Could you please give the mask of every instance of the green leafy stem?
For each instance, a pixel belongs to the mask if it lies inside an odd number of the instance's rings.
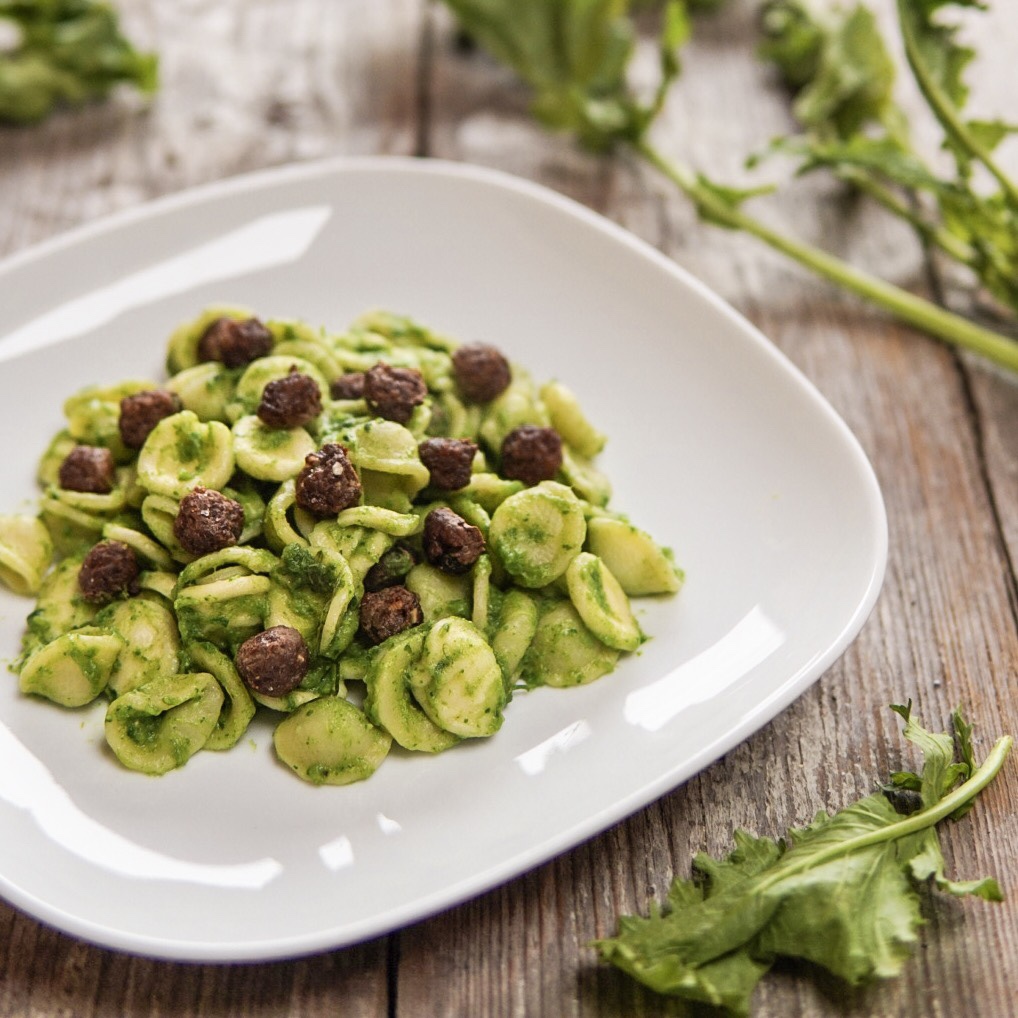
[[[1018,206],[1018,187],[1003,170],[993,157],[991,152],[969,128],[952,100],[939,85],[923,56],[919,35],[923,25],[915,0],[898,0],[899,21],[906,57],[920,91],[946,133],[962,149],[972,154],[997,180],[1013,205]]]
[[[808,169],[826,167],[857,186],[913,226],[923,241],[934,245],[966,267],[1007,307],[1018,310],[1012,225],[1018,189],[992,161],[991,144],[1012,129],[1005,124],[967,124],[958,112],[966,94],[960,72],[970,52],[955,44],[953,28],[933,21],[934,14],[952,0],[899,1],[909,58],[922,91],[950,142],[959,166],[959,179],[945,182],[932,176],[907,141],[907,121],[891,100],[894,69],[871,13],[859,4],[833,29],[812,18],[805,0],[769,0],[770,23],[779,27],[770,41],[771,57],[810,98],[806,106],[818,131],[803,143]],[[679,51],[691,34],[686,4],[678,0],[661,2],[660,81],[651,101],[641,101],[630,88],[627,73],[637,35],[628,0],[444,0],[468,33],[494,56],[514,69],[533,92],[533,115],[548,129],[569,133],[584,146],[599,153],[627,147],[687,195],[705,221],[752,236],[821,277],[862,298],[910,326],[1018,373],[1018,342],[1004,332],[990,328],[869,273],[828,252],[767,225],[742,209],[747,200],[772,188],[741,190],[720,185],[677,159],[666,155],[650,136],[669,89],[680,73]],[[1001,183],[1004,200],[983,199],[968,187],[968,166],[981,161]],[[945,210],[940,221],[921,215],[917,192],[931,190]],[[875,123],[884,128],[885,136],[875,141],[862,130]],[[884,176],[905,195],[885,185]]]
[[[1018,127],[999,119],[969,119],[965,112],[969,91],[962,72],[977,54],[960,40],[961,24],[942,17],[950,8],[984,9],[976,0],[928,0],[898,3],[898,25],[909,69],[954,165],[932,166],[910,137],[910,115],[898,104],[895,94],[896,65],[874,14],[859,0],[850,6],[822,10],[810,0],[767,0],[762,21],[763,36],[758,55],[773,64],[793,94],[792,108],[800,133],[773,141],[767,151],[780,151],[799,160],[798,175],[823,170],[874,200],[913,228],[920,240],[963,268],[1014,326],[1018,310],[1018,187],[994,158],[994,149]],[[989,179],[979,180],[973,171],[980,164]],[[750,160],[758,165],[766,152]]]
[[[888,827],[872,830],[828,847],[805,858],[796,866],[787,868],[757,886],[760,891],[764,890],[781,880],[798,872],[818,867],[831,860],[881,843],[904,838],[935,826],[975,799],[996,777],[1013,747],[1013,736],[1007,735],[998,738],[987,757],[970,778],[946,795],[934,805],[905,817]]]
[[[1001,736],[980,766],[973,757],[970,727],[959,709],[953,716],[953,734],[926,731],[912,715],[910,704],[891,708],[905,719],[904,736],[924,754],[921,772],[896,772],[886,786],[831,815],[820,813],[809,826],[790,830],[782,841],[735,831],[735,848],[725,860],[699,853],[693,860],[694,879],[675,878],[663,906],[652,902],[649,917],[620,916],[618,935],[593,943],[602,957],[657,992],[721,1007],[733,1015],[748,1015],[755,988],[779,957],[807,960],[855,986],[900,974],[922,923],[918,887],[928,881],[953,896],[975,895],[989,901],[1003,901],[1001,889],[993,877],[959,881],[947,877],[936,826],[945,819],[960,819],[999,772],[1013,747],[1012,736]]]
[[[902,321],[950,344],[967,349],[1009,370],[1018,372],[1018,343],[1001,334],[946,309],[867,272],[821,249],[776,230],[744,212],[689,167],[663,156],[657,148],[644,138],[635,145],[637,152],[690,198],[703,218],[718,225],[748,233],[816,274],[873,303]]]
[[[131,85],[147,96],[155,92],[158,85],[158,63],[155,54],[139,52],[121,31],[117,11],[108,4],[94,0],[0,0],[0,28],[13,28],[17,42],[10,48],[0,48],[0,124],[30,125],[44,120],[60,107],[74,108],[105,97],[119,84]]]

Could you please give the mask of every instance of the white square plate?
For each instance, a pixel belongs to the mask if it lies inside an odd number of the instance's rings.
[[[71,712],[20,696],[13,676],[0,688],[0,894],[38,919],[102,945],[165,958],[223,961],[279,958],[342,946],[398,927],[466,899],[568,849],[669,791],[760,727],[816,680],[853,639],[877,598],[886,559],[886,518],[874,474],[853,436],[811,385],[750,324],[660,254],[591,211],[542,188],[491,171],[434,161],[367,159],[288,167],[197,190],[91,225],[0,265],[0,431],[5,437],[1,513],[33,508],[36,459],[61,422],[62,400],[84,384],[162,375],[165,341],[173,326],[214,302],[247,305],[263,316],[299,318],[338,329],[372,306],[402,312],[458,339],[494,343],[541,379],[558,378],[577,391],[588,414],[611,439],[600,463],[616,485],[612,505],[673,549],[688,578],[678,597],[637,601],[649,642],[612,674],[584,688],[538,690],[515,697],[499,735],[432,757],[394,752],[372,779],[344,788],[306,786],[274,760],[268,722],[226,754],[200,753],[179,771],[155,779],[123,770],[104,747],[101,704]],[[0,593],[0,653],[14,657],[31,601]]]

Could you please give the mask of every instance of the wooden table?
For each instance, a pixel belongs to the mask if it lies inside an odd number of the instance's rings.
[[[981,364],[896,324],[798,271],[749,239],[704,226],[659,177],[627,161],[590,156],[543,132],[528,118],[525,94],[509,74],[456,47],[446,10],[423,0],[122,0],[129,34],[162,53],[162,92],[149,108],[129,96],[29,129],[0,129],[0,254],[9,254],[75,225],[160,195],[255,168],[335,154],[414,154],[495,166],[558,189],[612,218],[673,257],[748,315],[817,386],[857,434],[877,471],[889,514],[890,556],[884,592],[859,638],[819,682],[763,730],[682,787],[611,830],[527,875],[428,921],[356,947],[295,961],[238,967],[174,964],[137,958],[79,943],[0,904],[0,1014],[7,1016],[489,1016],[664,1015],[671,1006],[597,963],[588,941],[613,932],[619,914],[644,911],[700,849],[724,854],[734,826],[772,835],[868,792],[907,756],[889,703],[913,697],[928,722],[942,725],[959,702],[977,720],[980,752],[1002,731],[1018,732],[1018,385]],[[757,991],[759,1015],[1005,1016],[1018,1011],[1018,767],[1012,760],[967,820],[942,832],[949,872],[968,877],[995,873],[1010,899],[1002,905],[927,896],[921,946],[899,980],[857,993],[797,966],[782,966]],[[789,126],[786,100],[752,54],[755,4],[732,1],[720,16],[702,21],[658,133],[659,144],[729,180],[741,179],[743,156]],[[767,216],[902,284],[939,296],[948,286],[907,232],[822,184],[809,184],[771,202]],[[1000,2],[977,26],[984,53],[977,97],[1013,120],[1014,55],[1018,52],[1018,10]]]

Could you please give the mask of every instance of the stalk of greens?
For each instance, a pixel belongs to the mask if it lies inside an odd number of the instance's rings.
[[[157,59],[151,54],[138,52],[120,32],[117,15],[109,5],[88,0],[0,0],[0,28],[11,27],[16,37],[13,47],[0,50],[0,123],[29,124],[43,120],[60,105],[79,106],[91,100],[102,99],[119,83],[127,83],[149,95],[157,86]]]
[[[909,956],[921,924],[919,886],[930,881],[943,892],[1000,901],[1003,893],[993,878],[960,882],[947,878],[936,827],[944,818],[960,819],[1000,769],[1013,743],[1009,735],[998,740],[981,766],[972,757],[971,728],[957,710],[953,717],[954,735],[929,733],[911,716],[911,704],[891,708],[905,718],[904,735],[924,753],[921,772],[896,772],[885,787],[832,815],[821,813],[808,827],[792,830],[779,842],[735,831],[735,850],[721,862],[701,853],[692,862],[696,880],[675,879],[663,908],[653,906],[649,918],[623,917],[616,937],[595,943],[601,956],[657,992],[721,1007],[734,1015],[748,1015],[755,986],[780,956],[806,959],[854,985],[896,976]]]
[[[800,158],[799,173],[826,170],[867,194],[913,226],[922,241],[963,267],[1012,316],[1018,313],[1018,188],[995,161],[994,150],[1016,127],[1003,122],[969,119],[963,114],[968,95],[962,72],[976,54],[958,42],[958,28],[939,17],[946,8],[977,5],[936,0],[898,3],[899,22],[905,53],[917,85],[942,133],[943,146],[952,155],[953,172],[935,171],[912,145],[906,115],[894,100],[895,67],[872,13],[861,2],[848,9],[815,10],[804,0],[775,0],[764,7],[762,57],[773,62],[796,93],[793,107],[804,133],[775,143],[777,147]],[[977,188],[973,173],[981,165],[992,186]]]
[[[908,324],[942,340],[973,351],[1008,369],[1018,370],[1018,343],[1002,334],[942,308],[800,240],[772,228],[744,211],[746,201],[772,188],[741,189],[723,186],[676,158],[664,154],[651,138],[651,127],[680,71],[678,52],[691,33],[686,7],[680,0],[670,0],[661,6],[660,81],[653,95],[643,100],[630,86],[626,75],[637,38],[628,0],[444,0],[466,32],[482,47],[515,70],[532,92],[532,112],[548,129],[567,132],[588,148],[600,152],[626,148],[657,169],[693,202],[702,219],[726,228],[747,232],[815,273],[864,298]],[[922,0],[916,5],[931,13],[939,5],[936,0]]]

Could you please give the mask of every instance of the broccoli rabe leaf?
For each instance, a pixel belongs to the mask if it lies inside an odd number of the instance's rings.
[[[804,958],[854,985],[899,974],[913,947],[921,921],[917,884],[931,879],[944,892],[1001,901],[1000,886],[991,878],[957,883],[946,877],[935,824],[961,813],[999,770],[1011,746],[1011,737],[1002,737],[980,769],[971,757],[971,729],[957,712],[954,729],[962,757],[954,761],[955,743],[949,734],[927,732],[912,716],[910,706],[895,708],[905,720],[904,736],[924,753],[922,771],[898,775],[901,785],[919,787],[921,809],[904,815],[897,811],[892,797],[878,791],[831,815],[820,813],[808,827],[790,830],[780,843],[736,830],[734,851],[721,861],[700,853],[693,861],[694,880],[676,879],[663,908],[653,908],[648,918],[624,917],[617,936],[596,942],[601,956],[658,992],[722,1007],[736,1015],[748,1014],[754,988],[778,957]]]
[[[874,17],[861,2],[847,8],[820,9],[806,0],[772,0],[765,10],[762,55],[773,63],[795,92],[793,110],[804,130],[796,137],[778,139],[770,148],[798,157],[800,174],[826,170],[868,195],[913,226],[922,239],[971,271],[982,286],[1006,307],[1018,310],[1018,191],[994,163],[992,152],[1014,128],[1002,120],[966,120],[962,110],[969,91],[962,75],[974,52],[958,42],[958,27],[942,18],[950,7],[979,7],[970,3],[941,0],[899,3],[899,22],[910,66],[929,109],[943,131],[943,145],[955,155],[955,174],[932,169],[910,138],[908,119],[893,95],[893,64]],[[973,186],[973,167],[981,161],[1002,186],[996,191]]]
[[[975,56],[975,50],[959,42],[959,30],[957,24],[943,21],[938,15],[952,8],[983,8],[983,4],[977,0],[910,0],[902,6],[901,12],[915,36],[917,50],[931,80],[957,108],[961,108],[966,104],[969,92],[963,73]]]
[[[825,24],[802,3],[779,0],[767,5],[762,21],[765,36],[760,48],[761,55],[778,66],[786,80],[799,90],[795,100],[795,116],[807,129],[832,129],[837,137],[850,137],[867,123],[881,121],[892,107],[896,66],[885,45],[872,11],[860,4],[843,13],[829,15]]]
[[[334,590],[338,577],[337,567],[325,558],[321,552],[316,553],[295,542],[285,546],[281,554],[279,563],[272,572],[273,579],[291,591],[298,591],[324,598],[330,597]]]
[[[129,83],[144,93],[152,93],[157,85],[157,60],[153,54],[138,52],[120,32],[118,18],[112,7],[89,0],[0,0],[0,21],[12,26],[18,37],[12,49],[0,52],[0,122],[27,124],[41,121],[60,105],[79,106],[91,100],[105,98],[118,83]]]
[[[763,39],[758,47],[758,55],[778,68],[784,80],[794,89],[806,88],[818,75],[824,52],[825,32],[811,10],[802,3],[794,0],[771,0],[762,7],[760,22]]]
[[[754,217],[742,206],[760,190],[726,187],[660,144],[652,127],[680,70],[678,51],[689,35],[688,10],[704,6],[671,0],[664,4],[650,0],[444,0],[465,35],[517,73],[531,93],[533,112],[544,127],[569,134],[587,148],[598,151],[627,150],[663,175],[693,202],[700,217],[717,225],[748,233],[801,265],[927,333],[1018,372],[1018,345],[1008,336],[935,305]],[[924,242],[933,243],[972,270],[994,296],[1018,310],[1018,264],[1013,253],[1018,237],[1014,224],[1013,185],[1002,183],[1002,193],[984,199],[970,191],[966,181],[928,181],[940,211],[917,207],[891,176],[917,170],[909,158],[907,120],[891,100],[892,68],[869,14],[855,12],[840,32],[814,17],[804,0],[781,0],[768,6],[769,52],[797,88],[815,87],[803,102],[814,125],[799,145],[807,169],[828,166],[914,225]],[[630,83],[630,65],[636,50],[637,31],[631,8],[636,4],[660,9],[658,86],[648,94]],[[854,141],[875,127],[884,132],[890,144],[865,154],[871,166],[834,165],[838,152],[830,147],[814,156],[813,145]],[[997,140],[1007,125],[991,122],[969,129],[970,136]],[[886,155],[887,166],[872,166],[874,158]]]
[[[646,100],[634,94],[626,75],[636,41],[627,0],[564,0],[555,4],[542,0],[445,0],[465,31],[481,46],[513,69],[533,91],[532,108],[535,116],[550,129],[572,132],[587,148],[605,151],[620,142],[635,142],[646,132],[679,68],[677,51],[690,34],[684,5],[674,1],[663,6],[660,45],[661,80],[655,94]]]

